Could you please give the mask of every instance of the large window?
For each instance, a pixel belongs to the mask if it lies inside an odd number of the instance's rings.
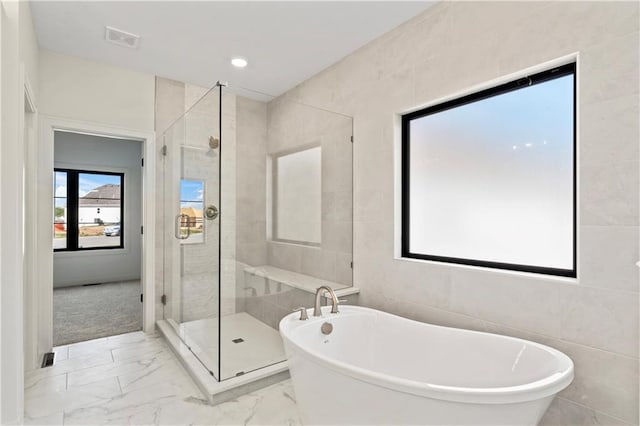
[[[575,86],[575,64],[568,64],[402,116],[402,253],[404,257],[572,277],[576,276]]]
[[[123,185],[124,175],[119,173],[73,170],[67,169],[55,169],[54,176],[54,235],[53,246],[55,251],[72,251],[98,249],[122,248],[124,228],[123,217]]]

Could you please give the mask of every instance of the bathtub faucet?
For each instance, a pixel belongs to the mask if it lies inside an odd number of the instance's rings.
[[[332,301],[332,306],[331,313],[338,313],[338,305],[339,301],[333,289],[327,286],[321,286],[316,289],[314,311],[313,316],[318,317],[316,316],[321,316],[321,299],[325,291],[329,293],[331,297]]]

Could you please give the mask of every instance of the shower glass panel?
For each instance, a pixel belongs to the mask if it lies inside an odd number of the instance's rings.
[[[335,289],[352,286],[352,137],[353,121],[351,117],[300,103],[287,97],[274,98],[254,91],[230,86],[229,91],[235,93],[235,136],[233,148],[223,136],[223,147],[235,150],[234,163],[230,164],[223,159],[222,191],[224,207],[226,190],[236,202],[234,225],[229,227],[234,241],[227,241],[223,232],[223,250],[233,245],[233,255],[227,265],[223,255],[221,283],[221,381],[286,360],[278,328],[279,321],[296,307],[313,307],[315,289],[321,285],[328,285]],[[225,167],[234,168],[236,172],[232,183],[225,179]],[[223,230],[228,216],[222,216]]]
[[[216,380],[225,380],[280,363],[286,359],[278,328],[278,322],[295,308],[313,306],[315,288],[325,284],[337,290],[352,286],[352,137],[353,121],[351,117],[300,103],[287,97],[274,97],[243,88],[217,86],[208,92],[163,134],[163,183],[162,240],[163,252],[164,318]]]
[[[219,362],[220,254],[221,223],[219,215],[225,210],[221,205],[220,176],[221,170],[220,121],[221,92],[219,87],[214,87],[201,98],[163,134],[164,216],[163,248],[164,262],[164,317],[204,366],[215,378],[219,379]]]

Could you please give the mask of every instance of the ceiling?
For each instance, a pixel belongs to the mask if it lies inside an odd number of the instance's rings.
[[[208,87],[212,86],[217,80],[228,81],[232,87],[242,87],[273,95],[279,95],[339,60],[350,53],[429,7],[433,2],[384,1],[380,2],[333,2],[325,1],[303,2],[193,2],[181,1],[103,2],[31,1],[31,7],[38,40],[41,48]],[[137,50],[111,44],[105,41],[106,25],[142,36]],[[237,55],[244,56],[250,61],[248,67],[239,70],[230,65],[230,58]]]

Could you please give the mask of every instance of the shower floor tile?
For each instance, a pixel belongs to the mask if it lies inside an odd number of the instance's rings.
[[[273,364],[286,360],[282,340],[278,332],[245,312],[222,317],[221,332],[221,376],[223,380]],[[218,345],[218,318],[191,321],[181,324],[182,332],[186,342],[205,365],[217,375]]]

